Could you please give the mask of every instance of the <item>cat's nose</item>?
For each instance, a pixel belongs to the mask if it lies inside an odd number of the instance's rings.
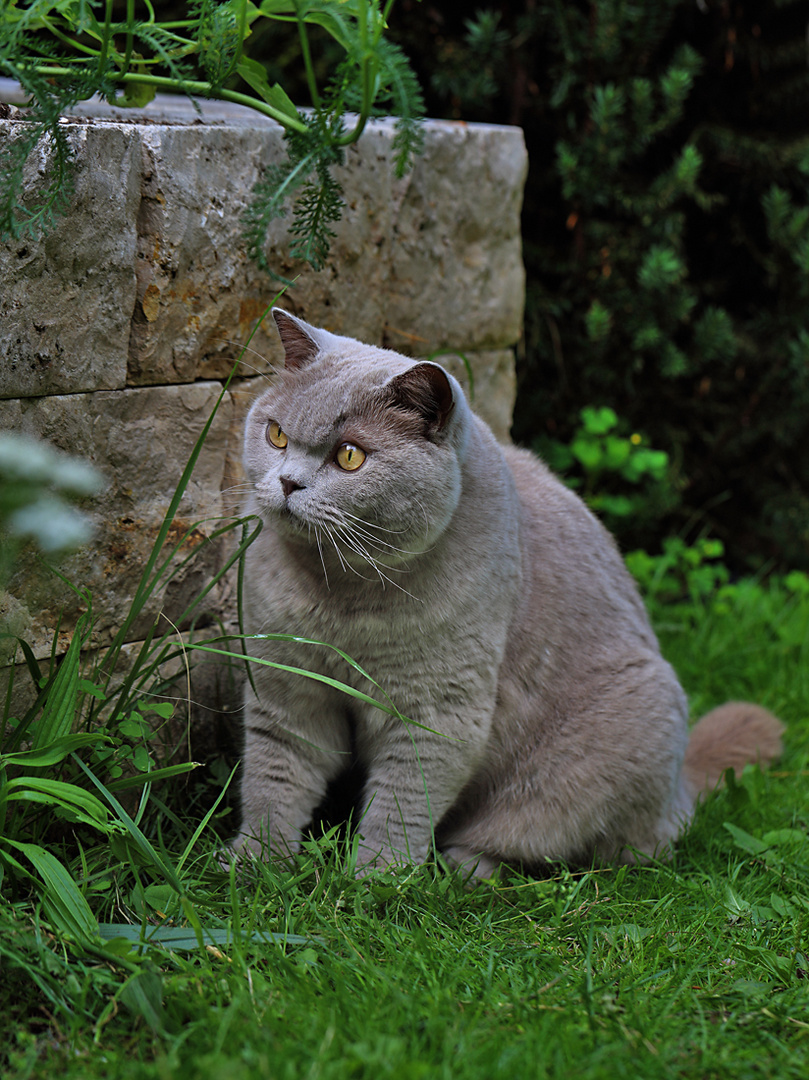
[[[280,481],[285,498],[288,498],[293,491],[301,489],[305,486],[290,478],[285,476],[280,476]]]

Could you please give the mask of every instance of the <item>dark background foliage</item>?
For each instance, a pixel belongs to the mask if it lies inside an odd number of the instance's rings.
[[[550,457],[573,437],[582,405],[610,405],[624,425],[670,455],[670,483],[630,516],[610,521],[624,546],[656,549],[664,535],[679,531],[688,541],[706,532],[724,541],[726,556],[736,570],[770,564],[809,566],[809,448],[805,419],[809,402],[809,82],[806,39],[807,5],[801,2],[692,0],[543,2],[536,0],[460,5],[443,0],[398,0],[393,29],[420,75],[430,115],[521,125],[531,158],[522,229],[528,284],[525,336],[519,359],[519,394],[513,436]]]

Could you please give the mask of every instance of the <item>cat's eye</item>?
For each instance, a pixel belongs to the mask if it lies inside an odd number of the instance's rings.
[[[287,436],[276,421],[270,421],[267,428],[266,436],[269,443],[273,446],[279,449],[284,449],[288,444],[288,438]]]
[[[367,457],[366,452],[356,445],[349,443],[343,443],[338,448],[336,452],[335,459],[339,467],[346,471],[355,471],[363,464]]]

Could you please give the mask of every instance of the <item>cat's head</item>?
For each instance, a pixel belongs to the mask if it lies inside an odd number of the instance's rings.
[[[391,567],[431,547],[452,519],[461,494],[461,468],[466,452],[471,415],[459,383],[439,365],[412,359],[316,328],[276,308],[273,313],[285,350],[285,365],[269,389],[252,405],[245,427],[245,465],[261,515],[293,542],[305,543],[332,560],[354,567],[363,562]]]

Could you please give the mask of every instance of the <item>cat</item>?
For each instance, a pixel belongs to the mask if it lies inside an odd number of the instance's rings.
[[[437,363],[421,362],[311,326],[281,309],[273,309],[286,359],[273,384],[253,404],[246,421],[244,461],[252,492],[248,511],[262,518],[263,530],[248,551],[245,573],[248,633],[291,635],[292,640],[253,639],[250,652],[273,664],[317,672],[370,695],[380,692],[326,642],[352,657],[412,724],[404,722],[323,682],[265,664],[254,664],[245,702],[241,829],[232,850],[284,859],[293,853],[330,783],[357,757],[366,770],[358,826],[358,873],[397,862],[424,862],[435,844],[450,864],[483,878],[505,865],[535,867],[548,860],[626,862],[667,856],[691,818],[701,793],[719,784],[724,768],[770,762],[780,752],[782,724],[755,704],[729,703],[706,715],[688,737],[686,700],[673,669],[662,657],[642,601],[609,533],[580,499],[528,451],[501,445],[471,409],[458,382]]]

